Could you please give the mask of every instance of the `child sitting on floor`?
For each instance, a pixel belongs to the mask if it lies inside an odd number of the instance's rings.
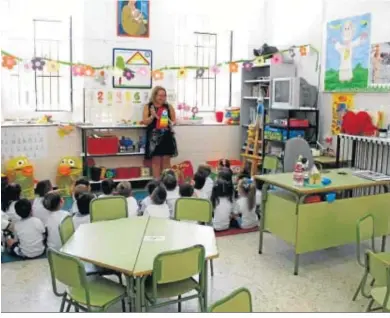
[[[221,179],[217,180],[214,186],[211,198],[211,202],[213,206],[214,210],[213,221],[213,226],[216,231],[228,230],[230,223],[230,217],[232,212],[233,206],[233,186],[231,182]]]
[[[170,219],[170,213],[169,208],[166,202],[167,196],[167,192],[164,185],[160,183],[154,190],[151,196],[151,204],[147,206],[147,207],[144,213],[145,216],[164,218]]]
[[[36,195],[39,195],[34,200],[32,207],[32,213],[34,217],[36,217],[41,220],[46,227],[46,223],[50,213],[43,205],[43,199],[46,194],[51,191],[52,191],[52,185],[50,181],[51,180],[42,180],[37,183],[35,191]]]
[[[45,228],[41,220],[32,216],[32,206],[30,201],[26,199],[21,199],[15,203],[15,211],[21,219],[15,223],[14,228],[15,239],[8,239],[7,244],[12,254],[24,258],[34,258],[43,254],[45,250],[44,239],[45,241]]]
[[[78,212],[76,199],[75,196],[76,192],[76,188],[80,185],[83,185],[86,189],[86,191],[90,192],[91,190],[91,188],[89,180],[84,177],[79,177],[81,178],[77,179],[74,185],[74,188],[72,196],[73,200],[73,204],[71,210],[71,214],[74,214]],[[78,188],[81,189],[81,187]]]
[[[19,184],[8,184],[5,188],[4,193],[4,197],[2,201],[2,211],[4,211],[7,215],[9,219],[12,223],[16,223],[17,221],[21,220],[20,216],[16,214],[15,207],[16,202],[20,199],[21,192],[21,188]]]
[[[104,179],[101,184],[101,186],[103,194],[100,195],[99,198],[107,197],[108,196],[112,196],[115,189],[115,184],[113,180],[114,179],[109,178],[108,179]]]
[[[79,193],[77,196],[77,203],[78,211],[73,217],[73,221],[75,231],[81,224],[86,224],[90,223],[90,203],[94,198],[95,200],[95,195],[89,192],[82,192],[84,193]]]
[[[252,180],[247,178],[244,178],[239,181],[238,188],[238,198],[235,203],[233,209],[233,213],[231,225],[235,227],[246,229],[252,228],[258,226],[258,217],[256,213],[256,189],[255,185]]]
[[[199,171],[195,173],[193,181],[194,181],[194,184],[195,194],[198,198],[209,199],[210,199],[211,195],[208,198],[208,192],[207,194],[208,189],[206,187],[206,176],[203,171]]]
[[[127,201],[127,205],[128,217],[135,216],[137,216],[138,209],[138,205],[136,200],[132,195],[132,188],[130,182],[126,181],[124,181],[119,183],[116,189],[118,195],[125,197]]]
[[[194,186],[188,183],[184,183],[180,185],[179,189],[179,193],[180,197],[193,197],[194,195]]]
[[[155,189],[158,185],[159,184],[156,180],[152,180],[147,184],[146,189],[148,194],[141,202],[141,203],[138,215],[143,215],[147,207],[152,203],[151,200],[151,195]]]
[[[205,182],[204,186],[202,189],[202,191],[204,198],[210,199],[211,197],[212,191],[214,184],[214,182],[212,178],[210,177],[211,173],[211,168],[209,165],[205,164],[200,164],[202,165],[199,165],[197,172],[203,173],[206,179]]]
[[[179,189],[178,189],[176,176],[173,174],[167,173],[162,179],[162,181],[166,189],[167,193],[167,202],[169,209],[171,218],[175,217],[174,216],[174,212],[176,200],[179,198]]]
[[[59,250],[62,245],[59,232],[59,226],[64,218],[69,215],[67,211],[61,210],[64,202],[60,195],[57,191],[51,191],[45,195],[43,202],[44,207],[51,212],[51,213],[47,220],[47,231],[48,235],[47,240],[47,246],[54,249]]]

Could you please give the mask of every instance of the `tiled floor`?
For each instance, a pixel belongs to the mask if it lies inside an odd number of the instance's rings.
[[[224,237],[218,239],[220,258],[214,262],[215,276],[210,281],[209,304],[217,300],[236,288],[243,286],[249,288],[252,294],[254,310],[270,312],[278,311],[287,312],[295,311],[304,312],[357,312],[364,311],[367,301],[360,296],[357,301],[352,303],[351,299],[363,272],[356,262],[354,246],[346,246],[338,248],[331,248],[321,252],[312,253],[301,256],[300,276],[292,276],[293,262],[293,253],[292,248],[269,234],[265,236],[264,255],[257,254],[258,233],[247,234]],[[3,312],[23,311],[30,312],[54,312],[59,309],[60,301],[52,293],[47,260],[39,260],[2,264],[1,308]],[[183,311],[198,311],[197,301],[193,300],[183,304]],[[170,311],[175,311],[177,306],[171,306],[159,310]],[[112,309],[112,311],[120,311],[119,305]],[[390,252],[389,243],[386,248]]]

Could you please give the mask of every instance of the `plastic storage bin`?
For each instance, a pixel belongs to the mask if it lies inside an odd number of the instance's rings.
[[[115,136],[103,136],[105,137],[98,138],[88,137],[87,142],[87,148],[88,154],[116,154],[118,151],[118,147],[119,141],[117,137]]]

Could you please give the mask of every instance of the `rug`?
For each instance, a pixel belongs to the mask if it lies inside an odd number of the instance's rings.
[[[258,231],[258,227],[254,227],[256,228],[246,229],[230,228],[230,229],[223,231],[216,231],[215,234],[216,237],[220,237],[232,235],[242,234],[247,233],[256,232]]]
[[[16,256],[10,255],[10,254],[6,252],[2,252],[1,255],[1,263],[7,263],[19,261],[33,260],[37,259],[41,259],[46,258],[46,254],[44,254],[39,257],[32,259],[24,259]]]

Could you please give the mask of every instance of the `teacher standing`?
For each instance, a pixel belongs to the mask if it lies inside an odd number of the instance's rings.
[[[173,127],[176,117],[174,108],[166,102],[167,96],[166,89],[160,86],[156,86],[152,91],[150,101],[147,105],[144,106],[143,115],[143,123],[147,126],[146,137],[145,158],[152,160],[152,173],[154,178],[159,178],[163,170],[171,167],[170,158],[178,155],[176,141],[174,134]]]

